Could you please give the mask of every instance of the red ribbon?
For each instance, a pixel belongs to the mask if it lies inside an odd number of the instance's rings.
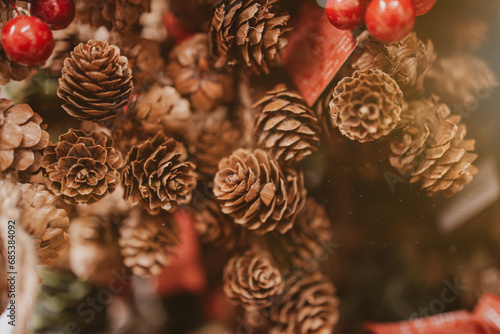
[[[403,322],[383,324],[371,323],[366,323],[365,328],[375,334],[500,334],[500,296],[485,293],[479,301],[472,313],[464,310],[446,313],[437,315]]]

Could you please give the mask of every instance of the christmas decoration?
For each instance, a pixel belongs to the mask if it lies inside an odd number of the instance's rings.
[[[66,58],[57,90],[58,96],[67,102],[62,106],[68,114],[78,119],[98,121],[114,117],[120,112],[127,103],[132,89],[131,72],[127,65],[127,58],[120,55],[120,51],[117,46],[109,45],[106,41],[92,40],[85,44],[81,43],[75,48],[70,57]]]
[[[400,40],[412,31],[415,21],[415,8],[411,0],[373,0],[367,6],[365,19],[367,28],[374,37],[385,42],[392,42]]]
[[[75,5],[73,0],[35,0],[30,2],[31,6],[30,9],[30,13],[34,16],[39,18],[47,24],[51,30],[57,30],[65,28],[69,26],[73,20],[75,16]]]
[[[338,83],[333,92],[333,98],[329,104],[334,123],[339,129],[342,134],[353,140],[364,142],[372,141],[388,135],[396,126],[399,120],[403,103],[403,95],[397,83],[388,75],[378,70],[355,71],[352,77],[346,77]]]
[[[369,2],[368,0],[328,0],[326,4],[326,13],[330,21],[336,28],[346,30],[354,30],[360,27],[364,24],[364,19],[366,8]]]
[[[415,7],[415,12],[417,16],[420,16],[425,14],[431,10],[434,5],[435,5],[437,0],[412,0],[413,3]]]

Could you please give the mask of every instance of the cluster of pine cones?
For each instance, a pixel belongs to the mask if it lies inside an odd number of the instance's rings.
[[[339,318],[339,303],[333,283],[317,268],[308,271],[305,264],[312,258],[328,258],[327,245],[332,242],[332,225],[321,202],[308,194],[301,164],[322,145],[334,147],[343,136],[361,143],[378,140],[387,144],[390,162],[400,176],[420,185],[431,196],[441,193],[449,197],[462,189],[476,175],[474,141],[466,138],[466,124],[444,103],[457,93],[452,85],[468,74],[457,75],[444,84],[440,71],[455,71],[447,61],[458,63],[464,59],[437,58],[432,43],[421,41],[414,32],[400,42],[383,44],[363,32],[358,38],[358,49],[345,66],[345,76],[314,106],[308,106],[301,95],[282,82],[270,89],[251,86],[267,73],[279,62],[291,30],[288,12],[279,0],[171,0],[171,9],[182,23],[191,12],[204,11],[195,17],[206,18],[191,28],[201,31],[166,51],[166,42],[146,33],[149,25],[158,24],[162,17],[141,22],[141,14],[155,8],[163,15],[161,0],[78,0],[76,23],[56,36],[56,51],[44,67],[46,72],[59,77],[57,94],[63,101],[62,108],[81,126],[57,134],[30,106],[0,99],[0,219],[17,219],[28,238],[23,241],[36,255],[25,266],[62,264],[82,280],[106,287],[114,272],[126,267],[139,276],[158,275],[171,261],[179,244],[179,231],[173,213],[181,209],[192,214],[202,243],[223,246],[231,256],[224,269],[223,289],[229,299],[241,307],[249,325],[256,312],[268,315],[266,323],[254,324],[255,331],[274,333],[332,333]],[[34,70],[10,64],[0,51],[0,83],[26,78]],[[496,86],[496,79],[485,63],[475,58],[468,72],[482,71],[482,90]],[[6,266],[7,234],[0,233],[1,266]],[[472,85],[458,96],[466,99],[478,86]],[[7,300],[3,288],[0,297],[2,311]],[[105,27],[107,39],[98,38]]]

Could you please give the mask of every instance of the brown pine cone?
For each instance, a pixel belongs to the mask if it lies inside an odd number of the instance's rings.
[[[54,39],[54,49],[50,57],[42,67],[51,75],[57,77],[61,75],[62,68],[63,68],[65,59],[70,56],[71,51],[79,44],[78,28],[76,24],[72,24],[64,29],[60,30],[56,30],[52,31]]]
[[[29,105],[25,104],[20,104],[14,105],[12,100],[0,99],[0,174],[3,172],[19,174],[19,178],[27,181],[31,175],[39,170],[42,158],[42,151],[49,143],[49,134],[43,130],[47,127],[41,124],[43,120],[38,114],[33,111]]]
[[[37,251],[39,265],[48,265],[56,261],[59,257],[59,253],[67,248],[69,239],[68,231],[69,225],[69,219],[65,210],[57,207],[59,203],[58,199],[47,190],[46,187],[40,184],[33,184],[27,183],[20,186],[23,198],[23,211],[21,217],[20,224],[24,229],[32,238]]]
[[[71,56],[65,59],[57,93],[59,97],[67,102],[62,106],[68,114],[78,119],[85,120],[99,121],[114,117],[127,105],[133,86],[132,82],[131,69],[127,67],[127,58],[120,55],[119,48],[104,41],[92,40],[85,44],[81,43],[71,52]]]
[[[128,216],[131,209],[127,203],[123,200],[123,190],[119,187],[113,194],[96,203],[86,206],[77,206],[78,216],[71,220],[69,232],[71,237],[71,240],[69,252],[71,269],[81,280],[90,282],[98,287],[107,288],[114,274],[119,273],[123,265],[123,258],[121,255],[121,249],[118,243],[119,237],[119,229],[124,219]]]
[[[217,58],[216,67],[222,67],[240,64],[256,73],[269,73],[269,69],[280,61],[280,54],[289,41],[285,37],[289,29],[287,23],[290,17],[288,13],[279,13],[274,6],[278,0],[266,0],[262,1],[252,0],[218,0],[213,7],[213,14],[209,29],[209,40],[211,53]]]
[[[271,159],[264,151],[257,149],[253,152],[245,149],[237,149],[230,157],[222,159],[219,164],[219,169],[215,176],[213,191],[220,203],[222,212],[229,215],[234,219],[235,223],[243,226],[249,230],[261,235],[274,230],[282,234],[286,232],[292,228],[297,215],[305,204],[307,191],[304,186],[303,174],[292,169],[288,169],[282,172],[277,162]]]
[[[426,44],[418,38],[414,31],[400,41],[388,43],[383,43],[373,38],[369,32],[366,31],[357,38],[360,42],[361,53],[355,56],[351,64],[355,70],[380,70],[390,75],[398,84],[405,95],[410,95],[422,91],[425,77],[436,58],[433,44],[429,39]]]
[[[96,202],[115,190],[120,181],[120,170],[123,164],[121,156],[113,147],[113,141],[109,136],[95,131],[89,133],[85,131],[70,129],[67,133],[60,136],[58,143],[49,145],[45,150],[41,166],[44,170],[44,182],[48,189],[67,203],[75,205],[80,203],[89,204]]]
[[[472,180],[473,176],[477,173],[477,168],[471,164],[478,156],[473,153],[475,141],[470,139],[465,141],[466,129],[465,124],[460,124],[461,116],[452,113],[446,104],[442,104],[435,95],[430,98],[416,100],[409,102],[408,107],[402,114],[403,126],[396,138],[391,145],[392,153],[390,157],[390,164],[404,176],[411,176],[410,183],[422,182],[422,189],[426,189],[428,195],[433,196],[441,192],[447,197],[452,196]]]
[[[170,265],[171,261],[171,255],[176,251],[179,241],[177,226],[170,215],[164,213],[155,216],[151,216],[138,207],[135,207],[128,217],[124,220],[120,230],[120,235],[119,244],[121,248],[125,266],[131,268],[134,274],[142,276],[151,275],[159,275],[163,267]]]
[[[279,297],[282,293],[284,289],[284,282],[280,270],[274,263],[272,256],[268,251],[258,250],[249,250],[242,254],[236,255],[231,258],[224,269],[224,291],[234,304],[240,304],[247,310],[251,311],[265,308],[273,304],[274,299]]]
[[[158,214],[161,209],[171,212],[175,211],[179,205],[186,204],[191,200],[193,190],[197,183],[196,165],[186,160],[187,152],[183,144],[165,136],[161,131],[151,139],[132,147],[127,157],[127,163],[123,175],[123,183],[125,190],[125,199],[133,204],[138,203],[152,215]]]
[[[480,101],[489,98],[498,85],[498,78],[487,63],[480,58],[473,55],[464,55],[462,54],[449,57],[440,57],[429,72],[426,83],[428,89],[433,92],[439,95],[444,101],[460,111],[467,113],[476,110]]]
[[[357,140],[361,142],[367,142],[375,140],[387,135],[395,128],[400,119],[401,110],[404,101],[402,93],[397,83],[387,74],[379,70],[365,70],[354,72],[353,77],[345,77],[338,83],[333,92],[333,98],[330,102],[330,111],[336,125],[342,134],[353,140]]]
[[[198,34],[184,42],[171,51],[167,68],[170,77],[173,78],[175,87],[181,94],[189,99],[194,109],[204,111],[210,111],[224,103],[229,103],[233,99],[235,94],[234,81],[233,75],[223,68],[216,69],[209,55],[208,44],[208,38],[206,34]]]
[[[264,149],[275,159],[282,164],[287,165],[296,163],[315,152],[319,143],[319,124],[314,112],[309,108],[299,93],[289,90],[283,85],[279,85],[269,92],[253,106],[260,110],[260,115],[256,122],[256,126],[257,144]]]
[[[282,298],[281,303],[274,308],[271,316],[271,320],[274,324],[269,332],[271,334],[286,334],[290,333],[303,334],[332,334],[339,318],[339,301],[335,294],[336,289],[332,283],[320,272],[316,272],[311,275],[303,277],[305,273],[294,275],[287,281],[287,290]]]
[[[80,22],[78,23],[89,24],[93,28],[98,28],[101,26],[105,26],[110,31],[112,27],[112,22],[105,20],[102,14],[105,3],[106,0],[75,0],[75,7],[76,11],[75,20]]]

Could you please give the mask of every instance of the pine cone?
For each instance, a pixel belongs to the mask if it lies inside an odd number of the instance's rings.
[[[39,170],[42,158],[42,151],[49,143],[49,135],[45,130],[45,125],[41,125],[43,120],[38,114],[34,112],[29,105],[23,104],[13,105],[12,101],[5,99],[0,99],[0,173],[5,172],[11,172],[20,173],[19,177],[24,180],[29,180],[31,173],[35,173]]]
[[[177,226],[170,216],[165,213],[155,216],[148,216],[140,207],[135,207],[128,217],[123,221],[123,225],[120,229],[120,238],[119,243],[121,247],[125,266],[131,268],[134,274],[142,276],[149,275],[159,275],[163,267],[168,266],[171,261],[171,254],[175,252],[179,242]]]
[[[108,0],[75,0],[75,6],[76,12],[75,19],[81,23],[85,24],[89,24],[93,28],[98,28],[101,26],[105,26],[110,31],[112,27],[112,22],[105,20],[102,14],[105,3]]]
[[[51,56],[45,63],[42,67],[51,75],[57,77],[61,75],[61,72],[64,65],[64,60],[69,57],[71,52],[79,43],[78,28],[75,23],[70,25],[70,26],[64,29],[60,30],[55,30],[52,32],[53,34],[55,44],[54,45],[54,49]]]
[[[260,109],[261,113],[256,122],[256,126],[257,142],[260,147],[268,151],[271,156],[279,162],[286,165],[297,163],[309,155],[316,151],[319,141],[318,133],[319,131],[318,120],[312,110],[307,107],[307,105],[300,94],[296,92],[288,90],[284,85],[279,85],[273,90],[268,92],[265,97],[256,103],[253,107]]]
[[[112,22],[114,30],[122,32],[127,28],[139,23],[140,15],[144,12],[150,12],[151,8],[151,0],[100,0],[105,3],[103,4],[102,17],[107,21]]]
[[[222,159],[219,164],[219,168],[214,180],[214,194],[220,202],[222,212],[231,216],[237,224],[242,225],[258,234],[263,234],[275,230],[281,234],[285,233],[292,228],[297,214],[303,208],[306,198],[306,191],[302,173],[289,168],[282,172],[277,162],[269,158],[265,152],[259,149],[252,152],[245,149],[236,149],[229,158]]]
[[[355,71],[352,77],[346,77],[338,83],[333,92],[333,98],[330,103],[330,111],[335,123],[342,134],[353,140],[357,140],[361,142],[367,142],[375,140],[387,135],[394,129],[399,121],[403,102],[403,95],[397,83],[387,74],[378,70],[367,70],[363,71]]]
[[[271,315],[271,320],[274,324],[269,332],[271,334],[283,334],[287,333],[308,334],[332,334],[339,318],[339,313],[338,309],[339,303],[338,299],[335,295],[335,288],[331,282],[318,271],[309,276],[293,275],[287,282],[287,290],[284,295],[282,301],[273,311]]]
[[[440,192],[448,197],[463,189],[465,185],[469,183],[477,172],[477,168],[471,164],[478,156],[473,153],[475,140],[465,140],[466,130],[465,124],[460,124],[461,116],[452,113],[447,105],[440,103],[438,98],[434,96],[428,99],[421,99],[410,102],[407,109],[402,113],[403,125],[400,133],[391,145],[392,153],[390,157],[390,164],[405,176],[411,176],[410,183],[422,181],[422,189],[426,189],[428,195],[433,196]]]
[[[219,0],[213,7],[213,14],[209,29],[209,40],[211,53],[217,58],[216,67],[224,67],[228,65],[240,64],[250,69],[256,73],[269,73],[269,69],[279,61],[281,52],[288,42],[285,36],[289,30],[286,26],[290,17],[288,13],[278,13],[274,7],[277,0],[267,0],[263,1],[251,0]]]
[[[197,183],[196,165],[186,160],[187,154],[185,147],[179,142],[174,139],[166,137],[161,131],[154,138],[145,141],[133,147],[127,156],[127,164],[124,170],[123,181],[125,192],[125,199],[134,204],[139,202],[149,213],[154,215],[159,213],[161,209],[171,212],[175,211],[179,205],[188,203],[191,199],[193,190]]]
[[[360,41],[361,53],[353,58],[351,65],[356,70],[380,70],[390,75],[398,84],[405,95],[409,95],[423,91],[423,85],[426,74],[432,65],[436,58],[433,44],[429,39],[426,44],[418,38],[414,31],[398,42],[383,43],[373,38],[369,32],[366,31],[357,38]]]
[[[476,109],[479,101],[487,99],[498,85],[498,79],[488,64],[480,58],[473,55],[455,55],[450,57],[440,57],[430,71],[426,82],[428,89],[437,94],[446,102],[458,109],[467,113]]]
[[[119,237],[119,228],[125,218],[129,215],[130,209],[129,205],[123,200],[123,190],[119,187],[114,193],[100,201],[91,205],[85,206],[78,206],[78,216],[71,220],[69,232],[71,236],[70,257],[71,269],[81,280],[90,282],[96,286],[104,288],[108,286],[114,276],[112,274],[120,273],[123,266],[123,259],[121,255],[121,249],[118,243]]]
[[[71,52],[71,56],[65,59],[57,92],[58,96],[67,102],[62,106],[68,114],[78,119],[98,121],[114,117],[123,110],[123,106],[127,105],[132,88],[131,71],[127,66],[127,58],[121,55],[118,47],[109,44],[105,41],[92,40],[85,44],[81,43]]]
[[[205,111],[211,111],[223,103],[229,103],[234,97],[235,93],[233,76],[223,68],[215,69],[210,57],[208,47],[208,38],[206,34],[197,34],[175,48],[169,55],[169,61],[167,69],[170,77],[173,78],[175,87],[181,94],[189,99],[194,109]]]
[[[249,250],[241,255],[236,255],[231,258],[224,269],[224,291],[233,303],[242,305],[245,309],[250,311],[264,308],[272,305],[273,299],[279,297],[282,293],[284,289],[284,282],[280,270],[275,265],[271,254],[266,251],[260,250]]]
[[[58,144],[52,144],[47,147],[43,156],[42,165],[44,172],[44,182],[48,189],[69,204],[94,203],[115,190],[120,181],[120,172],[123,162],[121,156],[113,147],[113,142],[111,138],[103,133],[95,132],[88,133],[84,131],[70,129],[67,133],[60,136]]]
[[[67,232],[69,227],[69,219],[65,210],[56,207],[59,203],[58,199],[54,196],[41,184],[22,184],[21,187],[23,198],[23,209],[20,224],[28,233],[32,238],[37,251],[39,265],[48,265],[56,261],[59,257],[59,253],[68,247],[69,236]]]

